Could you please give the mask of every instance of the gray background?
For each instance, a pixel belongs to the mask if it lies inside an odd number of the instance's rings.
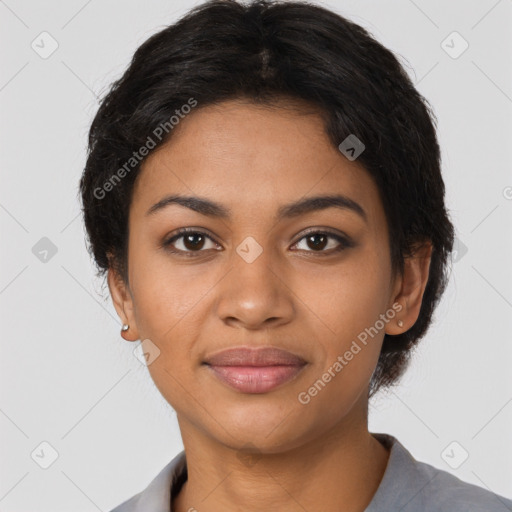
[[[121,340],[119,320],[86,252],[76,187],[84,164],[87,128],[98,105],[97,97],[124,70],[137,46],[198,2],[187,1],[49,0],[44,2],[0,0],[0,35],[2,46],[0,77],[0,169],[1,175],[0,202],[1,251],[0,300],[2,344],[0,400],[0,511],[106,511],[143,488],[182,447],[175,414],[157,392],[143,364],[132,354],[136,344]],[[432,326],[400,386],[373,401],[369,430],[394,434],[417,458],[512,499],[512,386],[510,364],[512,353],[512,191],[511,154],[512,66],[511,62],[512,0],[452,1],[403,0],[389,1],[331,1],[322,3],[362,25],[400,57],[420,92],[433,104],[437,116],[448,202],[459,240],[450,283]],[[50,50],[52,42],[42,31],[47,31],[59,46],[47,59],[36,53]],[[52,449],[41,442],[49,443],[59,456],[46,470],[39,466],[51,462]],[[470,44],[461,55],[463,41],[450,35],[455,30]],[[463,453],[470,455],[458,468]]]

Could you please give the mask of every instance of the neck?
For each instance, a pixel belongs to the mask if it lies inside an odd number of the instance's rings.
[[[173,512],[182,512],[207,510],[211,512],[228,512],[242,510],[249,512],[266,512],[270,510],[286,510],[290,512],[309,510],[321,510],[327,512],[339,512],[341,504],[344,512],[364,512],[376,492],[384,473],[389,457],[389,451],[367,431],[366,421],[356,429],[338,426],[309,442],[284,452],[251,454],[247,452],[241,457],[242,449],[234,449],[203,436],[190,424],[178,416],[186,453],[188,478],[172,505]]]

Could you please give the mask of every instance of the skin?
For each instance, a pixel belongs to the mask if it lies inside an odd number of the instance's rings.
[[[174,130],[172,139],[146,158],[136,182],[129,217],[128,284],[110,268],[107,282],[119,317],[131,327],[121,335],[131,341],[150,339],[161,353],[148,367],[157,388],[176,411],[187,459],[188,479],[172,505],[174,511],[266,511],[270,510],[338,512],[363,512],[378,489],[390,453],[368,431],[368,386],[379,356],[384,334],[398,334],[410,328],[417,319],[428,275],[432,247],[427,243],[406,261],[403,275],[392,276],[386,216],[374,181],[356,160],[351,162],[327,139],[320,115],[287,107],[263,108],[248,101],[234,100],[192,111]],[[272,345],[298,354],[309,363],[294,379],[267,393],[247,394],[226,386],[202,364],[206,356],[225,348],[241,345],[254,346]],[[308,390],[365,329],[398,302],[402,309],[306,406],[297,399],[299,393]],[[363,206],[368,222],[352,211],[331,207],[289,219],[275,220],[278,207],[308,196],[341,193]],[[146,210],[170,193],[205,197],[231,209],[231,219],[211,218],[175,203],[148,217]],[[159,246],[181,227],[194,227],[211,235],[215,241],[199,238],[186,246],[184,236],[174,242],[174,248],[192,253],[192,257],[178,256]],[[340,243],[330,237],[319,249],[305,237],[307,228],[327,229],[350,238],[355,245],[333,253]],[[249,264],[235,250],[250,235],[264,251]]]

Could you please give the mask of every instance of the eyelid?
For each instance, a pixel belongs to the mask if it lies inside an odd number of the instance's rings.
[[[335,230],[330,229],[332,228],[312,227],[314,228],[309,228],[301,233],[296,240],[293,245],[294,245],[310,234],[325,234],[337,238],[344,239],[342,240],[348,244],[353,242],[348,235],[341,231]]]

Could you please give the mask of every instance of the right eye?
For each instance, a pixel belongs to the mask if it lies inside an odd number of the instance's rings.
[[[166,249],[175,254],[187,256],[188,257],[193,256],[193,253],[204,252],[204,246],[208,241],[212,243],[214,247],[206,247],[206,249],[211,249],[216,247],[214,246],[219,244],[210,236],[204,232],[191,228],[182,228],[178,230],[177,234],[173,235],[162,244]],[[174,243],[178,240],[182,248],[176,247]]]

